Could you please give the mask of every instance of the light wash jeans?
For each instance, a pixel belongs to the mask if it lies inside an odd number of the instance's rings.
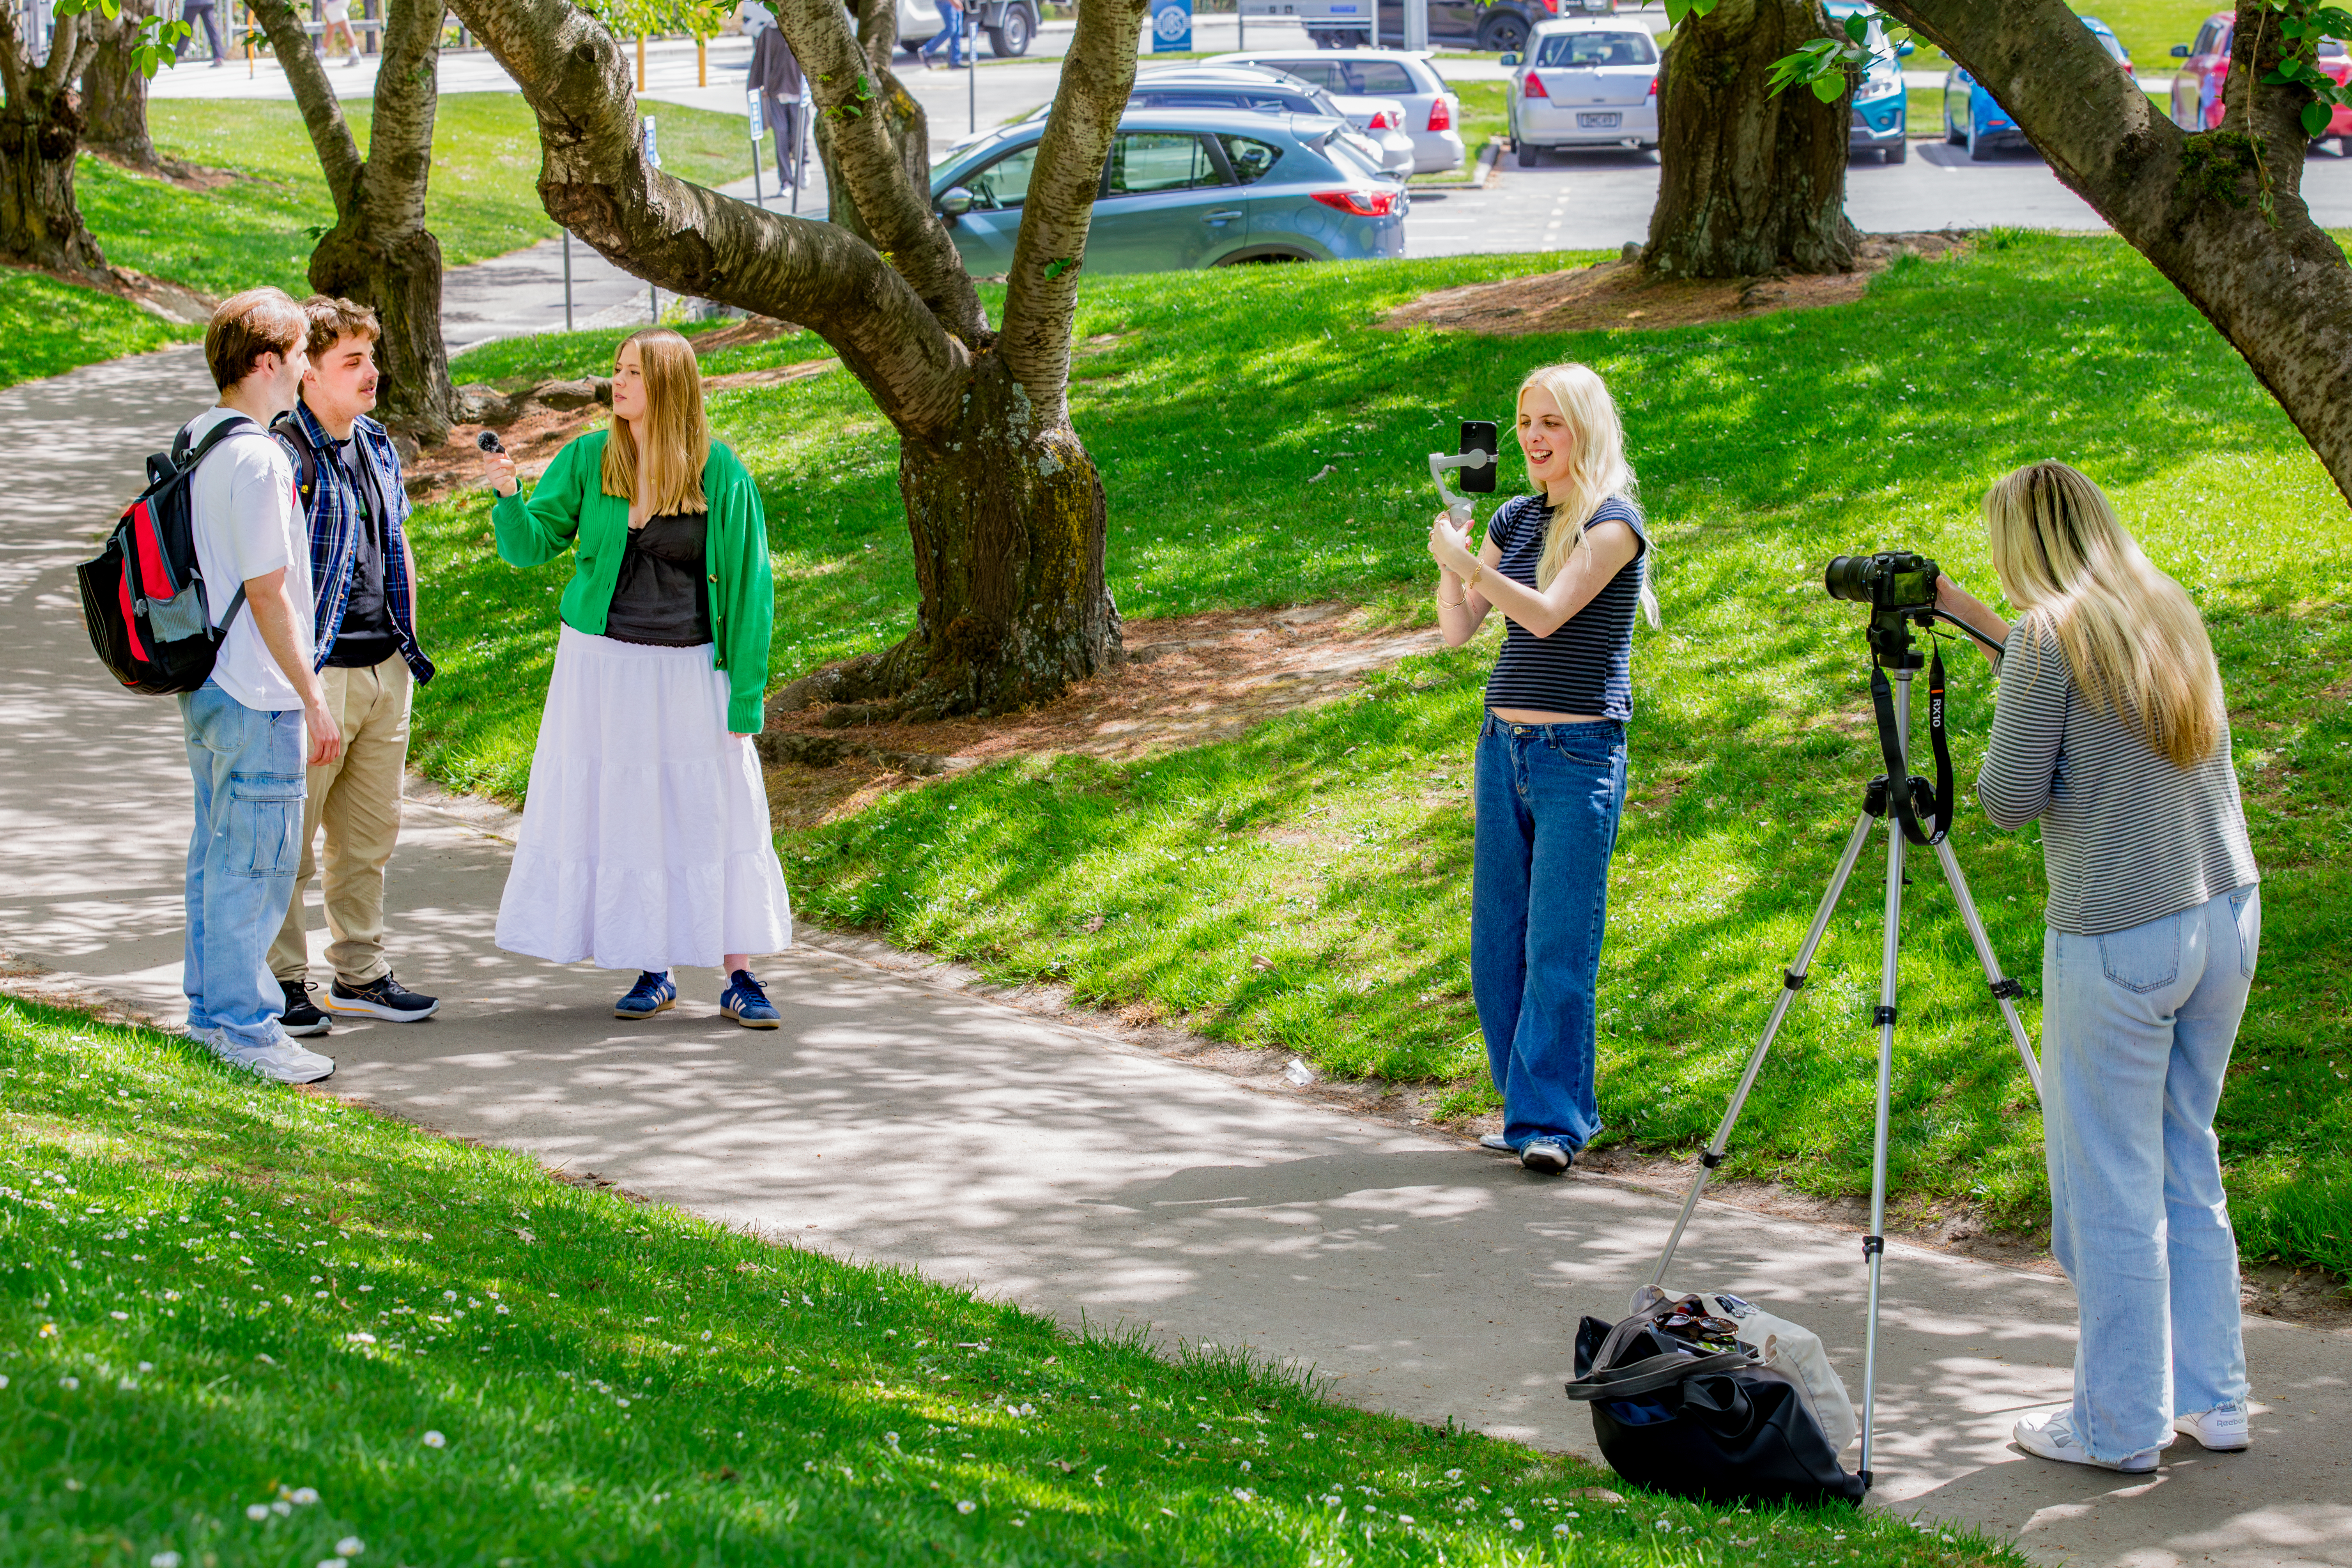
[[[249,710],[209,680],[198,691],[179,697],[195,799],[185,883],[186,936],[184,978],[191,1031],[221,1030],[232,1043],[260,1047],[281,1043],[284,995],[267,958],[293,896],[300,858],[306,766],[306,731],[301,712]]]
[[[1580,1150],[1601,1128],[1595,1089],[1596,978],[1605,929],[1607,877],[1625,793],[1627,757],[1624,725],[1617,721],[1532,725],[1503,721],[1488,714],[1476,747],[1471,948],[1473,994],[1489,1055],[1492,1080],[1504,1098],[1505,1138],[1517,1150],[1541,1137]]]
[[[2251,884],[2171,916],[2097,938],[2045,931],[2042,1103],[2055,1256],[2077,1290],[2080,1323],[2073,1410],[2074,1429],[2093,1458],[2116,1461],[2168,1443],[2173,1417],[2247,1396],[2236,1247],[2227,1211],[2212,1125],[2225,1071],[2256,965],[2260,923],[2259,889]]]

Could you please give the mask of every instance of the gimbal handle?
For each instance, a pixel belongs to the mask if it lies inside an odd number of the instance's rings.
[[[1432,453],[1428,456],[1431,475],[1446,510],[1459,527],[1467,529],[1475,519],[1474,504],[1468,498],[1454,493],[1445,476],[1452,470],[1489,467],[1496,461],[1495,453],[1477,450],[1460,454]]]

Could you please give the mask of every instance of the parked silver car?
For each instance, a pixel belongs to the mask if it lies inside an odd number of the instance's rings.
[[[1205,65],[1255,65],[1280,70],[1329,91],[1344,108],[1353,100],[1371,96],[1395,100],[1403,107],[1403,129],[1414,146],[1413,174],[1446,172],[1462,166],[1466,152],[1459,131],[1462,116],[1459,96],[1450,89],[1424,51],[1407,52],[1365,48],[1226,54],[1211,58]]]
[[[1354,155],[1378,174],[1401,182],[1411,176],[1413,154],[1412,140],[1400,130],[1365,131],[1332,94],[1309,83],[1266,68],[1244,67],[1211,68],[1191,65],[1139,72],[1127,108],[1241,110],[1275,114],[1320,116],[1341,121],[1340,139]],[[1385,118],[1392,127],[1402,117],[1401,105],[1373,100],[1369,119]],[[1051,109],[1051,103],[1038,106],[1019,123],[1042,122]],[[958,152],[982,139],[975,134],[951,142],[950,152]]]
[[[1092,215],[1085,260],[1089,273],[1144,272],[1258,261],[1359,259],[1402,257],[1409,193],[1360,162],[1344,145],[1345,122],[1336,118],[1238,110],[1134,110],[1121,119]],[[1045,122],[1030,119],[1001,129],[948,158],[933,174],[933,202],[971,272],[982,277],[1008,269]]]

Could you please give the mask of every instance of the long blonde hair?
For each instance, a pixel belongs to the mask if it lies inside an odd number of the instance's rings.
[[[691,346],[679,332],[653,326],[632,333],[615,351],[616,368],[620,351],[633,343],[638,345],[645,396],[648,450],[641,457],[629,422],[615,417],[603,454],[601,475],[603,493],[635,502],[639,499],[640,468],[650,500],[650,516],[708,511],[701,479],[712,447],[705,414],[698,363]]]
[[[1530,459],[1528,477],[1550,509],[1548,532],[1536,571],[1537,590],[1548,588],[1583,539],[1587,521],[1612,494],[1635,498],[1638,479],[1626,456],[1623,426],[1611,393],[1597,373],[1579,362],[1541,366],[1527,374],[1519,387],[1514,412],[1531,388],[1549,394],[1574,435],[1569,498],[1554,506]],[[1641,606],[1653,626],[1660,624],[1657,602],[1648,582],[1647,559],[1643,560]]]
[[[2008,599],[2023,612],[2021,623],[2054,635],[2086,700],[2136,727],[2154,750],[2184,772],[2208,758],[2227,725],[2225,701],[2214,654],[2200,614],[2181,585],[2149,562],[2093,480],[2063,463],[2047,459],[2015,470],[1991,486],[1982,504],[1994,568]]]

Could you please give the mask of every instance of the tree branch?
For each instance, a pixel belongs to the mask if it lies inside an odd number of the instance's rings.
[[[2308,95],[2305,89],[2262,86],[2250,58],[2233,60],[2230,92],[2245,94],[2261,142],[2238,131],[2184,133],[2158,112],[2135,80],[2117,68],[2063,0],[1881,0],[1881,7],[1930,39],[1967,68],[2015,120],[2060,177],[2163,273],[2240,353],[2322,459],[2340,490],[2352,500],[2352,269],[2342,248],[2313,222],[2298,191],[2304,140],[2280,132]],[[2259,0],[2240,0],[2241,37]]]
[[[50,95],[62,94],[78,79],[95,53],[97,39],[82,14],[74,14],[58,18],[52,34],[49,52],[41,68],[41,87]]]
[[[1065,424],[1071,330],[1092,209],[1108,151],[1133,85],[1137,66],[1137,44],[1149,0],[1088,0],[1080,6],[1075,37],[1039,146],[1011,263],[1000,350],[1045,427]]]
[[[627,272],[678,292],[715,300],[809,326],[834,347],[901,432],[929,437],[953,428],[969,352],[948,333],[904,277],[866,243],[828,223],[762,211],[671,176],[646,164],[629,67],[610,32],[564,0],[456,0],[452,9],[519,83],[539,121],[543,163],[538,187],[548,214]]]
[[[362,196],[368,227],[383,243],[423,229],[432,158],[432,139],[437,110],[437,62],[445,15],[443,0],[387,0],[371,129],[371,143],[362,175]]]
[[[250,13],[260,23],[295,94],[340,218],[349,216],[360,199],[359,184],[363,170],[362,159],[330,78],[289,0],[251,0]]]
[[[927,175],[927,150],[916,153],[911,173],[886,120],[886,112],[913,113],[918,148],[923,146],[920,111],[884,66],[877,66],[849,29],[839,0],[775,0],[772,7],[810,84],[817,115],[828,128],[834,161],[866,231],[942,324],[970,346],[983,342],[988,328],[975,290],[950,236],[931,207]],[[869,3],[866,27],[876,46],[887,52],[895,45],[895,22],[877,23],[870,14],[888,7]]]
[[[32,68],[17,26],[16,7],[0,2],[0,95],[11,101],[22,101]]]

